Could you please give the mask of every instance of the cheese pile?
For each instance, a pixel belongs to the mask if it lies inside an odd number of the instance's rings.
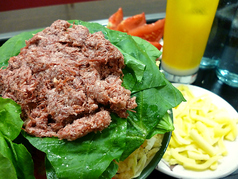
[[[182,102],[180,105],[173,109],[174,121],[174,125],[175,129],[172,134],[171,140],[168,147],[166,152],[163,158],[171,166],[178,164],[182,165],[186,169],[192,170],[201,171],[209,169],[212,170],[216,170],[220,160],[226,155],[228,154],[226,147],[224,143],[224,140],[234,141],[237,136],[237,123],[238,119],[234,119],[225,109],[221,109],[216,106],[209,97],[208,95],[204,95],[196,97],[192,94],[188,87],[184,85],[181,85],[177,87],[181,92],[184,96],[187,102]]]

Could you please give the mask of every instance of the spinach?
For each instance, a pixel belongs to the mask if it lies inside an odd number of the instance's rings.
[[[20,117],[21,111],[20,106],[10,99],[6,99],[0,98],[0,162],[0,174],[1,178],[16,179],[18,178],[23,179],[30,179],[34,178],[33,159],[32,161],[31,155],[23,144],[19,144],[12,142],[20,133],[23,122]]]
[[[36,148],[46,153],[46,169],[48,178],[111,178],[117,172],[117,165],[115,165],[114,160],[118,161],[126,158],[148,138],[158,133],[164,133],[173,130],[173,124],[166,116],[168,110],[176,106],[184,99],[181,93],[167,81],[154,62],[162,54],[156,48],[146,41],[137,37],[133,37],[121,32],[110,30],[100,24],[85,22],[77,20],[68,21],[78,25],[83,25],[87,27],[91,33],[101,31],[108,40],[122,52],[126,66],[123,70],[124,75],[123,80],[123,86],[132,91],[132,96],[136,96],[138,105],[134,112],[128,110],[129,116],[127,119],[121,119],[115,114],[111,114],[112,122],[109,127],[101,132],[95,133],[91,133],[81,138],[74,141],[60,140],[57,138],[39,138],[31,136],[22,131],[22,135]],[[21,48],[24,47],[24,41],[32,37],[35,32],[26,32],[12,38],[3,45],[0,49],[0,66],[6,66],[7,62],[10,57],[19,53]],[[20,127],[19,123],[17,134],[16,132],[13,138],[19,133]],[[3,156],[4,160],[10,159]],[[7,167],[11,168],[10,163]],[[17,121],[12,121],[13,124]]]
[[[47,157],[54,169],[56,173],[59,178],[86,178],[90,175],[90,178],[97,178],[101,175],[114,159],[118,159],[121,155],[124,150],[125,146],[126,130],[126,120],[119,119],[116,115],[112,114],[113,121],[109,127],[105,129],[101,132],[95,133],[91,133],[85,136],[74,141],[60,140],[56,138],[39,138],[28,135],[24,132],[24,136],[37,148],[47,154]]]

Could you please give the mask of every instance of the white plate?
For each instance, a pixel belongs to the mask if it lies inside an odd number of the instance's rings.
[[[175,166],[172,171],[163,159],[161,160],[156,169],[160,171],[161,172],[176,178],[191,179],[210,179],[221,178],[227,176],[232,173],[236,170],[238,169],[238,136],[235,141],[231,142],[227,141],[224,142],[226,146],[228,151],[228,155],[222,158],[221,163],[219,163],[218,167],[215,171],[209,170],[199,172],[199,171],[186,170],[180,165]],[[208,90],[195,86],[191,85],[187,85],[194,95],[195,96],[199,96],[204,94],[208,94],[211,98],[214,104],[219,108],[226,108],[230,115],[234,116],[234,117],[238,118],[238,114],[236,110],[227,102],[223,99],[217,95]],[[181,84],[179,84],[175,83],[172,85],[177,86]]]

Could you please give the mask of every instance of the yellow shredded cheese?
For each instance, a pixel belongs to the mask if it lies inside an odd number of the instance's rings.
[[[172,134],[171,140],[165,153],[163,157],[170,165],[174,165],[178,164],[182,165],[185,169],[199,171],[207,170],[208,169],[212,170],[216,170],[219,164],[219,160],[224,156],[228,154],[226,147],[224,143],[224,140],[234,141],[237,136],[237,123],[238,119],[233,119],[225,109],[220,109],[214,104],[212,102],[208,95],[204,95],[195,97],[186,85],[181,85],[177,87],[181,92],[184,96],[187,101],[180,104],[180,105],[173,109],[174,123],[175,129]]]
[[[164,136],[163,134],[156,134],[156,135],[149,139],[145,140],[145,142],[127,158],[123,161],[121,161],[118,163],[117,163],[119,168],[118,169],[117,173],[114,177],[114,178],[119,179],[129,179],[138,177],[141,173],[143,169],[147,166],[154,156],[159,150],[161,148],[161,144]]]

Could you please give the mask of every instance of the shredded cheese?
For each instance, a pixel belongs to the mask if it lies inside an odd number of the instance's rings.
[[[214,104],[212,102],[208,95],[204,95],[197,97],[194,96],[187,86],[181,85],[177,87],[181,92],[184,96],[187,101],[180,104],[180,105],[173,109],[174,123],[175,129],[172,134],[171,140],[165,153],[163,157],[170,165],[174,165],[178,164],[182,165],[185,169],[199,171],[207,170],[208,169],[212,170],[216,170],[220,159],[224,156],[228,154],[226,147],[224,143],[224,140],[234,141],[237,136],[237,123],[238,119],[233,119],[225,109],[220,109]]]
[[[149,139],[145,140],[145,142],[127,158],[124,161],[120,161],[118,164],[119,168],[117,173],[114,177],[114,178],[119,179],[128,179],[135,178],[139,176],[143,170],[148,164],[159,150],[160,149],[164,134],[158,134]]]

